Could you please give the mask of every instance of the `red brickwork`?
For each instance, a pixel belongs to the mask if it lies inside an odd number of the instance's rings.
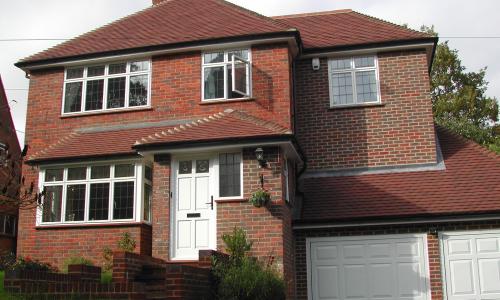
[[[379,226],[334,229],[319,229],[295,230],[296,238],[296,275],[297,299],[307,299],[307,288],[306,245],[306,237],[346,236],[356,236],[389,234],[427,233],[429,264],[432,300],[443,300],[443,280],[441,266],[441,259],[439,241],[436,232],[445,231],[460,231],[469,230],[496,229],[500,228],[500,221],[495,221],[466,222],[446,223],[434,223],[415,225]]]
[[[330,106],[327,58],[321,58],[321,67],[319,71],[312,71],[311,59],[298,60],[296,73],[297,109],[297,136],[308,160],[308,170],[340,168],[365,167],[429,163],[436,163],[435,141],[426,54],[424,51],[382,53],[378,55],[382,106],[331,109]]]

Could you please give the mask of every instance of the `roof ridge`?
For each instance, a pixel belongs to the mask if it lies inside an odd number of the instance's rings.
[[[28,160],[33,160],[37,158],[37,156],[39,156],[45,154],[50,150],[52,150],[56,147],[63,144],[69,140],[81,134],[79,132],[74,131],[69,134],[61,138],[54,143],[51,144],[47,147],[37,152],[30,156],[29,156]]]
[[[236,9],[247,14],[250,14],[275,24],[281,27],[283,27],[283,29],[289,30],[294,29],[289,25],[274,19],[274,18],[266,16],[251,10],[225,0],[214,0],[226,6],[231,8]]]
[[[100,30],[120,22],[126,19],[143,13],[147,11],[155,8],[170,2],[174,1],[176,0],[166,0],[158,4],[150,6],[136,12],[129,14],[117,19],[98,27],[91,30],[83,33],[74,37],[63,42],[43,50],[44,51],[37,52],[29,56],[23,58],[18,61],[20,62],[27,61],[36,56],[40,54],[55,49],[53,48],[61,47],[78,39],[84,38]]]
[[[413,33],[417,33],[423,35],[423,36],[432,37],[431,35],[424,32],[413,29],[409,27],[406,27],[402,25],[398,24],[379,18],[366,14],[358,12],[353,10],[352,12],[366,18],[382,23],[393,26],[395,26]]]
[[[145,143],[152,142],[158,138],[165,136],[172,135],[178,132],[184,131],[190,128],[198,126],[224,117],[227,110],[226,111],[217,113],[189,122],[175,126],[169,129],[154,133],[146,137],[144,137],[134,143],[134,145],[139,145]]]
[[[345,13],[353,12],[353,10],[351,9],[336,9],[338,10],[321,11],[305,13],[301,13],[284,15],[272,16],[271,18],[275,19],[275,20],[291,18],[308,17],[314,16],[327,15]]]
[[[437,124],[435,124],[436,129],[443,131],[451,135],[457,139],[472,147],[481,152],[487,156],[495,159],[499,161],[500,163],[500,155],[493,151],[483,146],[478,143],[459,134],[444,126]]]

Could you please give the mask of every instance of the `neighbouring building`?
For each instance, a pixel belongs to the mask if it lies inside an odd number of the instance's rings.
[[[11,199],[18,197],[20,187],[18,183],[21,175],[21,164],[20,157],[21,151],[10,110],[9,102],[7,98],[1,77],[0,78],[0,255],[14,253],[16,252],[17,221],[18,212],[18,208]],[[10,158],[7,160],[8,155]]]
[[[288,299],[499,299],[500,295],[500,158],[494,154],[433,124],[429,79],[437,38],[350,10],[272,17],[263,16],[222,0],[156,0],[151,7],[15,63],[31,77],[25,142],[31,147],[23,173],[46,192],[42,208],[21,211],[19,218],[18,253],[61,265],[66,258],[79,254],[101,264],[104,247],[114,247],[121,234],[128,231],[137,242],[136,252],[169,261],[197,260],[199,249],[223,249],[221,235],[242,226],[254,242],[253,255],[262,258],[273,257],[285,277]],[[247,201],[251,194],[262,188],[270,192],[272,200],[266,207],[256,208]]]

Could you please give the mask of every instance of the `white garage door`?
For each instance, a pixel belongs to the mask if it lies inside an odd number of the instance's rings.
[[[447,295],[449,300],[480,300],[500,299],[500,231],[481,231],[479,232],[445,233],[441,234],[444,266]]]
[[[379,300],[392,299],[430,299],[429,288],[426,235],[384,235],[357,237],[343,237],[311,238],[307,240],[308,260],[308,282],[309,298],[314,300],[341,299],[359,300],[366,299],[375,299]]]

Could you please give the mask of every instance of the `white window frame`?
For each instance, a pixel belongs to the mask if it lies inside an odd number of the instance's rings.
[[[201,77],[201,98],[202,102],[222,101],[233,100],[243,100],[252,98],[252,52],[250,48],[242,48],[240,49],[221,49],[210,51],[205,51],[201,53],[202,60]],[[246,62],[248,66],[247,69],[247,87],[248,93],[241,98],[228,98],[228,79],[227,81],[228,66],[232,66],[234,71],[234,61],[235,57],[239,60]],[[205,81],[204,79],[205,69],[211,67],[224,67],[224,97],[221,98],[205,99],[205,95],[204,91]],[[224,61],[215,63],[205,63],[205,54],[213,53],[216,52],[224,52]],[[248,51],[248,60],[246,60],[233,54],[232,60],[229,60],[228,57],[229,52],[237,51],[241,51],[244,50]],[[233,92],[240,93],[240,92],[234,90],[234,78],[235,72],[232,72],[232,79],[233,83],[231,88]]]
[[[343,57],[332,57],[328,59],[328,74],[329,90],[330,106],[331,108],[342,107],[359,106],[363,106],[377,104],[381,104],[381,96],[379,75],[379,71],[378,56],[374,54],[370,55],[355,56]],[[358,102],[357,99],[356,83],[355,76],[356,72],[361,72],[364,71],[375,71],[377,90],[377,100],[369,102]],[[334,74],[345,74],[350,72],[352,80],[353,103],[345,104],[335,104],[332,78]],[[355,68],[354,63],[354,59],[362,57],[374,57],[374,67],[367,67]],[[350,59],[350,69],[333,70],[332,64],[334,60],[338,59]]]
[[[99,64],[65,67],[62,98],[61,115],[64,116],[109,112],[123,110],[129,110],[142,109],[151,107],[152,64],[150,58],[139,58],[134,60],[126,61],[108,62]],[[129,106],[130,90],[130,76],[139,76],[141,75],[148,75],[148,85],[147,104],[138,106]],[[124,107],[114,108],[108,108],[107,98],[108,94],[108,79],[113,78],[119,78],[121,77],[125,77],[125,94]],[[103,95],[103,104],[101,109],[91,110],[85,110],[86,94],[87,81],[94,81],[96,80],[104,80]],[[75,82],[82,82],[81,104],[80,111],[72,112],[64,112],[65,106],[66,87],[67,83],[73,83]],[[118,64],[121,63],[126,63],[126,69],[125,73],[113,74],[109,75],[109,65]],[[87,78],[88,68],[104,65],[105,69],[104,75],[89,77]],[[148,62],[148,70],[142,71],[130,72],[130,65],[135,62]],[[83,77],[68,79],[67,76],[68,70],[75,69],[78,68],[83,68]]]
[[[243,155],[242,151],[224,151],[216,154],[215,161],[214,166],[215,164],[215,169],[216,195],[216,199],[214,200],[239,200],[244,199],[244,189],[243,182],[244,184],[243,176],[244,178],[243,171]],[[219,155],[221,154],[239,154],[240,156],[240,195],[238,196],[228,196],[224,197],[220,196],[220,172]]]
[[[42,222],[43,207],[38,207],[36,217],[36,226],[70,225],[93,224],[127,223],[144,222],[142,213],[136,213],[144,211],[142,206],[144,191],[143,186],[146,182],[144,178],[144,163],[140,161],[122,160],[116,161],[103,161],[92,163],[79,163],[60,165],[47,165],[40,168],[39,175],[39,190],[42,191],[44,187],[53,186],[62,186],[61,220],[56,222]],[[134,188],[133,211],[132,218],[128,219],[113,219],[114,183],[118,182],[134,182]],[[108,219],[104,220],[89,220],[90,189],[90,185],[97,183],[109,183]],[[66,197],[68,185],[77,185],[80,184],[86,184],[84,221],[66,221]],[[133,164],[135,175],[132,177],[114,177],[115,165],[121,164]],[[91,179],[91,167],[104,165],[110,165],[110,177],[102,179]],[[68,172],[68,168],[75,168],[78,167],[86,167],[86,180],[67,180]],[[55,181],[45,182],[45,173],[47,169],[63,169],[63,181]],[[153,185],[148,180],[148,184]]]
[[[153,173],[153,166],[148,163],[143,164],[142,173],[142,183],[141,187],[142,191],[139,198],[143,200],[137,202],[141,202],[139,211],[141,212],[140,217],[141,221],[148,224],[152,224],[153,212],[152,208],[153,202],[153,184],[152,179],[150,180],[146,178],[146,171],[145,173],[146,167],[152,168],[151,169]],[[148,185],[151,189],[151,197],[150,210],[150,214],[149,216],[150,220],[146,220],[144,217],[144,210],[145,194],[144,185]]]

